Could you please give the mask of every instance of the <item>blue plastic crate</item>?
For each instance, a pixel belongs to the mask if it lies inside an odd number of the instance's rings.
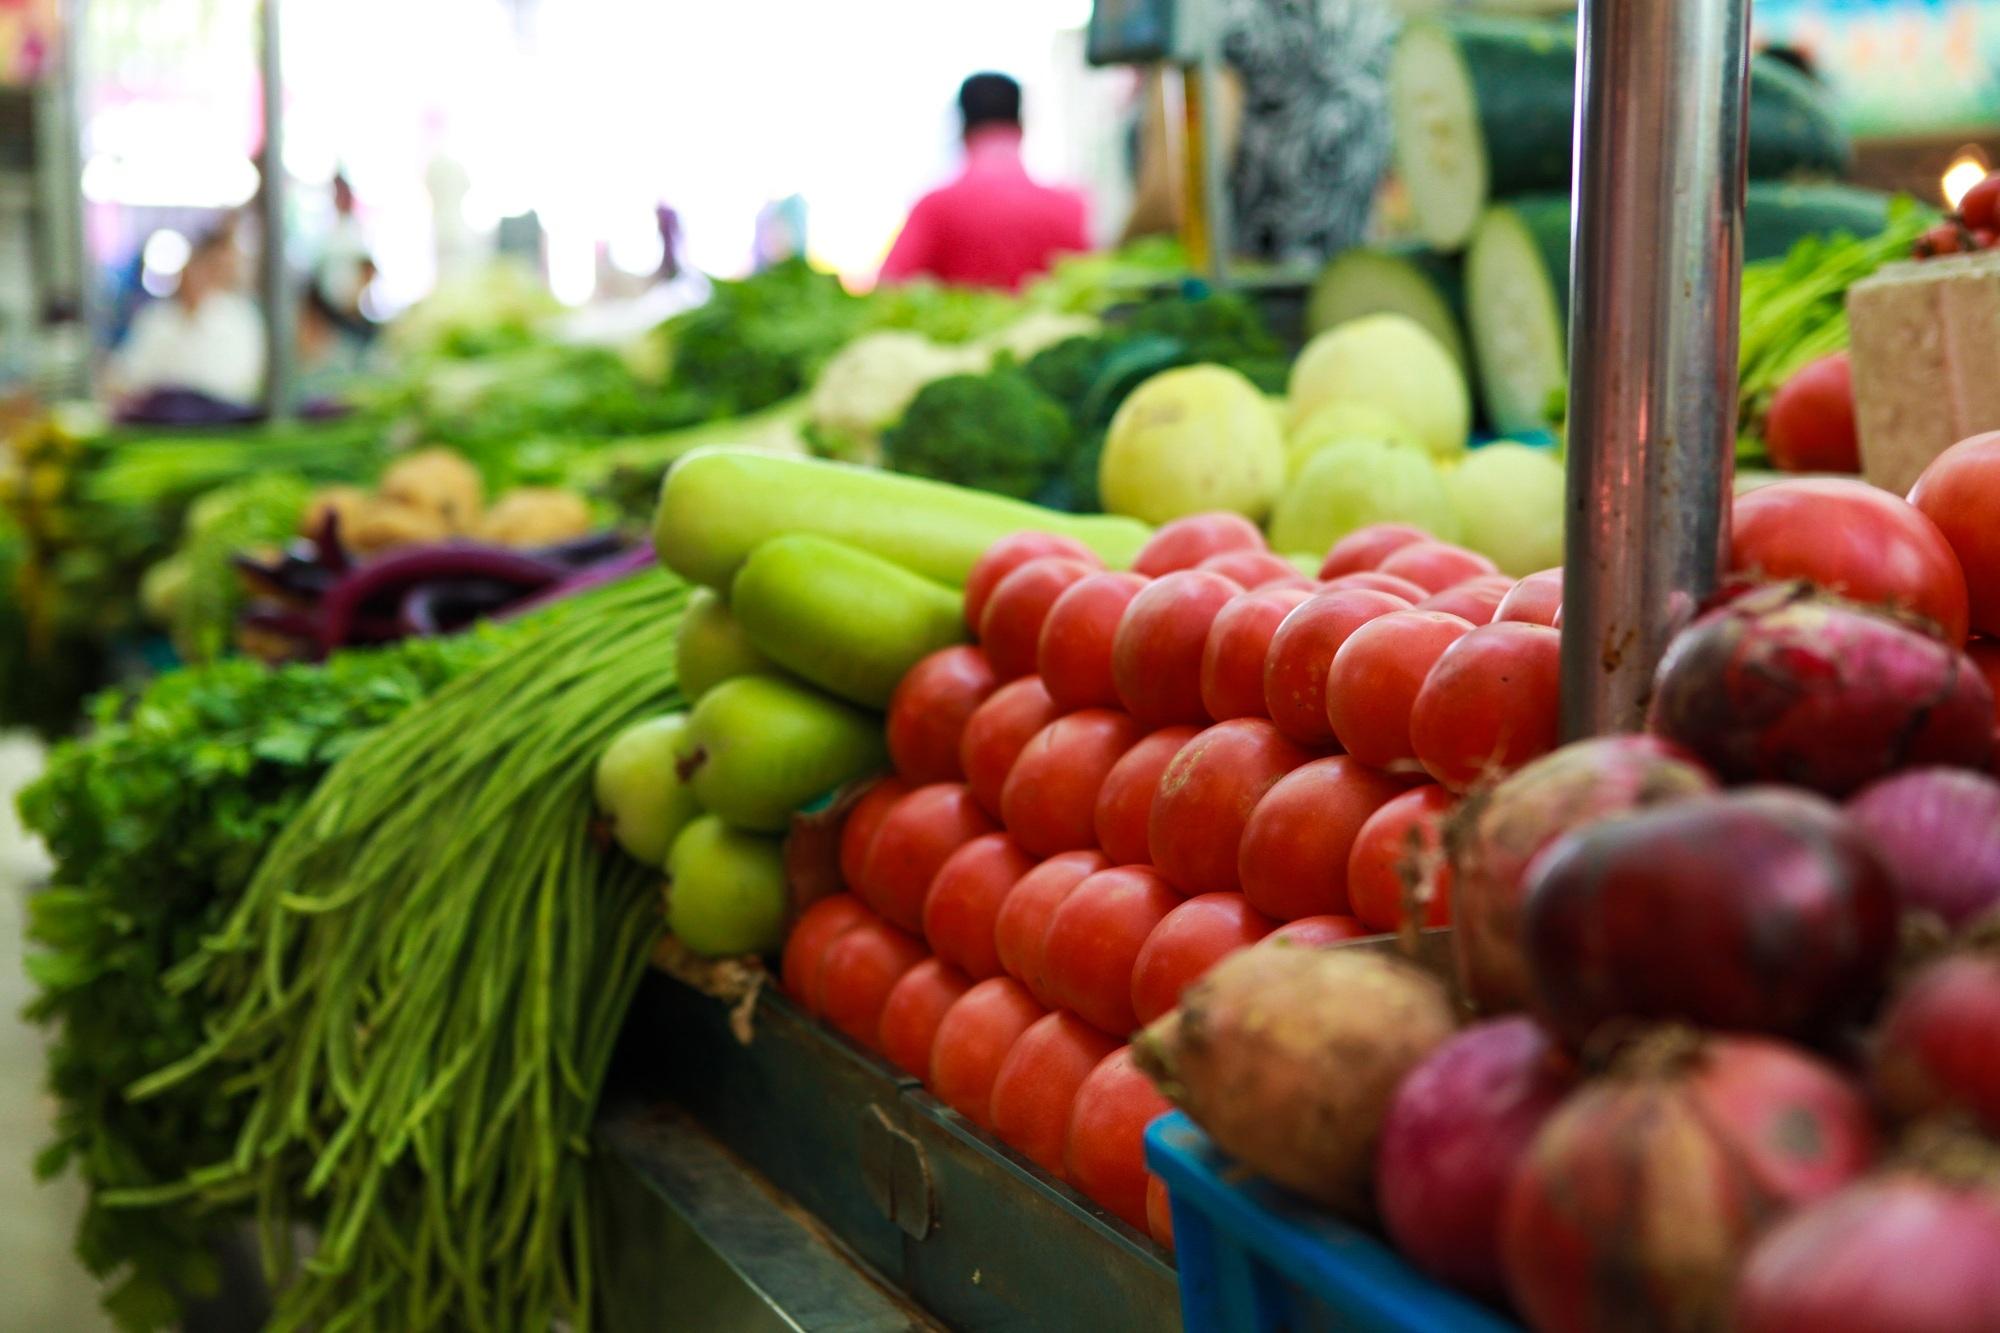
[[[1147,1130],[1147,1162],[1169,1187],[1185,1333],[1311,1333],[1320,1329],[1379,1333],[1519,1333],[1519,1327],[1484,1306],[1419,1274],[1379,1240],[1260,1181],[1246,1177],[1180,1112],[1158,1118]]]

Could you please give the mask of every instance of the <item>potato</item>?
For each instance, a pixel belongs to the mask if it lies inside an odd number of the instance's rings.
[[[450,533],[469,532],[478,521],[484,504],[483,484],[477,470],[462,457],[448,449],[424,450],[404,457],[386,470],[377,489],[381,498],[394,503],[433,512],[443,519]]]

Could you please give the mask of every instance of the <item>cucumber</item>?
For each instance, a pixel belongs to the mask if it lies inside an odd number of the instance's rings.
[[[1548,406],[1566,385],[1569,282],[1569,200],[1561,196],[1524,197],[1491,207],[1477,226],[1465,260],[1467,324],[1478,370],[1483,404],[1491,427],[1501,435],[1548,428]],[[1755,182],[1747,191],[1744,247],[1746,263],[1781,258],[1808,236],[1842,232],[1865,236],[1877,235],[1888,226],[1890,196],[1844,185]]]
[[[888,760],[881,723],[875,716],[788,680],[755,675],[738,677],[715,687],[696,704],[682,733],[679,768],[702,808],[738,829],[770,833],[785,832],[793,812],[848,783],[886,768]]]
[[[1128,568],[1151,532],[1136,520],[1103,515],[1073,515],[924,479],[839,463],[708,448],[683,457],[666,476],[655,521],[655,544],[663,564],[693,582],[724,590],[753,550],[771,538],[801,531],[848,542],[940,583],[961,587],[973,564],[995,540],[1019,531],[1043,530],[1073,537],[1092,549],[1112,568]]]
[[[1468,241],[1487,202],[1526,193],[1568,190],[1571,178],[1575,93],[1576,36],[1573,24],[1488,17],[1435,17],[1408,24],[1389,64],[1389,97],[1397,171],[1409,193],[1420,236],[1437,249],[1456,250]],[[1753,180],[1804,174],[1840,175],[1851,163],[1851,147],[1818,85],[1780,62],[1760,58],[1752,61],[1748,169]]]
[[[770,659],[835,696],[873,708],[884,708],[904,675],[926,655],[964,640],[962,596],[880,557],[841,542],[807,534],[795,534],[766,541],[755,550],[734,579],[730,606],[752,644]]]
[[[1492,206],[1477,224],[1465,261],[1467,316],[1482,401],[1490,427],[1496,434],[1509,435],[1548,428],[1551,400],[1567,383],[1567,315],[1569,247],[1569,201],[1544,198]]]
[[[1342,323],[1374,313],[1400,313],[1418,322],[1452,353],[1462,370],[1469,370],[1468,352],[1462,328],[1462,277],[1456,257],[1437,254],[1419,245],[1355,248],[1333,258],[1316,280],[1307,307],[1305,327],[1308,338]]]

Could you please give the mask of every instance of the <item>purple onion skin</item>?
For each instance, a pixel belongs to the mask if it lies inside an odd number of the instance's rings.
[[[1875,1000],[1896,943],[1898,910],[1893,882],[1870,842],[1830,802],[1803,792],[1751,789],[1710,797],[1693,798],[1588,826],[1551,845],[1530,867],[1525,897],[1524,939],[1535,986],[1535,1009],[1559,1035],[1579,1049],[1602,1024],[1615,1019],[1679,1020],[1726,1030],[1769,1033],[1801,1039],[1824,1035]]]
[[[1866,1179],[1790,1216],[1753,1247],[1738,1286],[1733,1330],[1743,1333],[2000,1333],[2000,1198],[1981,1190],[1957,1188],[1902,1170]]]
[[[1751,593],[1703,617],[1673,640],[1657,672],[1648,729],[1688,748],[1727,782],[1779,782],[1842,797],[1877,779],[1905,768],[1932,765],[1985,769],[1995,746],[1995,701],[1985,677],[1963,653],[1885,615],[1787,585]]]
[[[2000,903],[2000,780],[1964,769],[1934,768],[1901,773],[1866,787],[1848,805],[1849,818],[1872,839],[1895,880],[1904,908],[1935,913],[1956,928]]]
[[[1400,1250],[1426,1272],[1467,1292],[1497,1302],[1506,1298],[1499,1232],[1501,1216],[1515,1171],[1538,1130],[1576,1084],[1576,1068],[1535,1022],[1522,1016],[1488,1021],[1463,1030],[1436,1049],[1402,1081],[1389,1111],[1377,1160],[1377,1194],[1384,1225]]]

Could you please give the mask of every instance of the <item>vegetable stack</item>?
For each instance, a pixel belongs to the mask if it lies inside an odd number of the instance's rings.
[[[178,992],[211,995],[217,1013],[203,1049],[140,1083],[134,1096],[162,1096],[217,1077],[249,1092],[234,1150],[190,1177],[205,1199],[255,1199],[272,1270],[285,1275],[275,1327],[546,1328],[559,1319],[588,1326],[593,1245],[582,1190],[587,1131],[612,1044],[659,921],[656,877],[604,853],[590,831],[590,771],[607,741],[630,722],[676,702],[673,638],[686,590],[673,577],[650,571],[550,610],[507,652],[368,737],[331,771],[268,852],[238,905],[168,982]],[[303,1268],[290,1263],[294,1222],[314,1225],[320,1240]]]

